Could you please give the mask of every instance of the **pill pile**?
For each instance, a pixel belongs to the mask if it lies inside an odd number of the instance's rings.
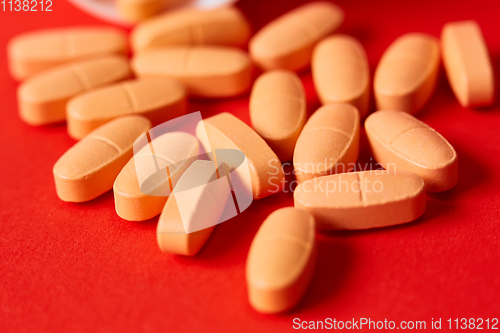
[[[106,27],[77,27],[30,32],[16,37],[8,45],[9,67],[12,76],[22,82],[18,88],[19,113],[22,120],[35,126],[66,122],[69,136],[79,141],[56,162],[53,169],[56,192],[61,200],[76,203],[89,201],[113,189],[116,213],[126,221],[144,221],[158,216],[157,240],[160,251],[187,256],[196,255],[210,236],[232,195],[219,179],[235,182],[232,171],[238,166],[223,154],[225,150],[241,151],[249,167],[247,183],[253,200],[263,199],[282,190],[285,180],[282,163],[291,160],[298,185],[294,192],[294,207],[278,209],[263,222],[251,245],[247,259],[246,276],[250,304],[261,313],[279,313],[293,308],[302,298],[313,275],[316,255],[315,230],[354,230],[384,227],[414,221],[425,213],[427,192],[442,192],[453,188],[458,180],[458,158],[453,146],[439,133],[415,117],[433,95],[442,58],[449,82],[458,101],[465,107],[490,106],[494,99],[494,77],[487,47],[478,24],[473,21],[454,22],[444,25],[440,39],[421,33],[408,33],[396,39],[383,54],[371,83],[367,56],[361,43],[351,36],[333,33],[343,24],[344,12],[330,2],[310,2],[270,22],[254,35],[244,15],[235,6],[212,10],[178,9],[153,17],[159,10],[154,1],[144,2],[120,0],[118,4],[121,12],[132,21],[140,21],[129,36],[133,58],[127,59],[128,45],[127,36],[118,30]],[[195,133],[171,132],[150,139],[148,133],[154,127],[185,115],[189,98],[219,99],[243,95],[250,91],[249,106],[251,127],[230,113],[221,113],[198,122]],[[372,156],[384,170],[357,171],[352,167],[358,160],[361,125],[365,129]],[[307,120],[305,91],[298,74],[310,67],[321,106]],[[174,194],[209,183],[215,185],[192,193],[187,211],[181,211],[179,200]],[[165,165],[150,182],[141,180],[144,173],[152,174],[151,150],[157,164]],[[368,116],[370,95],[373,86],[377,111]],[[141,150],[134,150],[135,144],[147,136],[148,140]],[[210,158],[200,159],[201,151],[214,151]],[[203,226],[186,233],[185,224]],[[263,72],[256,80],[255,68]],[[136,8],[139,3],[151,5]]]

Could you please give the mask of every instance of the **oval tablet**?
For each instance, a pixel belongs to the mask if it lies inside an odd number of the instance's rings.
[[[408,171],[413,172],[421,176],[425,182],[427,192],[440,192],[448,190],[455,186],[458,180],[458,164],[457,155],[453,147],[436,131],[424,123],[412,116],[403,112],[393,111],[377,111],[368,117],[365,123],[365,128],[373,156],[385,169],[401,171]]]
[[[358,157],[359,149],[359,136],[360,118],[359,113],[356,108],[349,104],[331,104],[320,107],[309,119],[303,129],[299,137],[295,148],[293,161],[296,178],[298,182],[302,182],[311,178],[337,173],[346,172],[354,167]]]
[[[9,68],[12,76],[18,80],[22,80],[32,75],[61,64],[84,59],[90,57],[103,56],[109,54],[120,54],[125,55],[127,51],[127,44],[126,37],[124,33],[116,29],[108,27],[74,27],[70,28],[65,28],[38,30],[18,35],[11,40],[8,45]]]
[[[310,64],[313,49],[317,42],[326,36],[332,33],[340,26],[343,21],[344,15],[342,10],[334,4],[322,1],[317,1],[302,6],[295,9],[278,18],[265,26],[250,40],[249,48],[252,59],[264,70],[279,69],[285,69],[296,71],[303,69]]]
[[[346,229],[350,230],[376,228],[400,224],[416,220],[424,213],[426,205],[426,198],[424,181],[417,175],[409,172],[391,172],[384,170],[369,171],[338,174],[315,178],[299,184],[294,193],[294,206],[309,212],[314,216],[318,229],[333,230],[339,230]]]
[[[441,36],[441,44],[443,56],[443,61],[449,81],[455,95],[463,107],[474,106],[487,106],[493,104],[495,91],[494,74],[487,46],[484,39],[479,25],[474,21],[462,21],[460,22],[447,23],[443,28]]]
[[[132,23],[144,20],[157,14],[161,12],[170,6],[172,6],[179,2],[176,0],[116,0],[115,3],[119,14],[127,21]]]
[[[57,194],[61,200],[69,202],[83,202],[91,200],[112,189],[114,181],[122,169],[133,156],[133,144],[137,138],[151,128],[151,122],[142,116],[126,116],[114,120],[98,128],[82,140],[77,143],[61,156],[54,166],[53,171]]]
[[[69,136],[77,140],[82,138],[101,125],[120,116],[136,114],[148,118],[154,126],[158,125],[164,122],[184,115],[187,107],[185,87],[178,81],[166,78],[156,79],[134,80],[119,83],[91,91],[80,95],[70,100],[67,105],[66,112]]]
[[[251,63],[246,53],[237,48],[204,46],[186,47],[179,46],[162,49],[152,50],[136,55],[132,61],[132,67],[136,75],[140,77],[167,77],[177,79],[185,85],[190,95],[194,96],[212,98],[231,97],[241,94],[250,88],[252,76],[252,68]]]
[[[132,32],[131,37],[132,48],[137,52],[155,48],[176,45],[220,45],[241,47],[245,45],[249,38],[250,34],[250,26],[243,14],[236,7],[224,7],[219,9],[209,10],[203,10],[191,8],[183,9],[172,11],[143,22],[137,25]]]
[[[267,217],[259,229],[250,247],[246,267],[246,276],[249,299],[250,303],[255,310],[264,313],[276,313],[289,310],[297,304],[305,293],[314,271],[316,255],[315,236],[315,222],[312,215],[303,210],[287,207],[275,211]]]
[[[213,161],[197,160],[182,175],[174,189],[174,193],[168,200],[160,216],[157,228],[157,241],[161,251],[177,254],[191,256],[196,255],[206,242],[224,212],[228,199],[232,200],[228,179],[229,167],[224,163],[219,166],[217,172]],[[192,232],[188,229],[198,224],[209,227]],[[181,198],[179,194],[187,191],[190,198],[187,202]]]
[[[171,132],[162,135],[152,141],[138,152],[134,156],[121,171],[114,183],[113,188],[116,212],[121,218],[131,221],[142,221],[150,219],[161,213],[169,196],[157,195],[151,195],[160,187],[174,187],[181,176],[199,154],[199,143],[195,136],[184,132]],[[141,186],[139,179],[146,179],[158,172],[156,168],[160,161],[168,166],[168,173],[164,172],[163,177],[156,178],[154,183],[146,183]],[[143,185],[151,187],[146,189]]]
[[[197,137],[205,148],[206,151],[214,151],[218,149],[238,149],[244,153],[250,166],[250,171],[251,185],[254,199],[260,199],[281,191],[284,185],[284,174],[281,162],[276,155],[263,139],[252,129],[238,118],[229,113],[224,112],[219,114],[205,119],[197,125],[196,132]],[[205,142],[207,137],[209,142]],[[206,136],[202,135],[206,132]]]
[[[42,125],[64,121],[66,118],[66,106],[68,101],[73,97],[81,93],[97,87],[113,83],[129,78],[131,73],[126,58],[115,56],[109,56],[62,65],[35,75],[22,83],[19,87],[17,92],[20,116],[24,121],[31,125]]]
[[[439,47],[437,39],[429,35],[420,33],[409,33],[400,37],[393,42],[385,52],[380,61],[375,73],[374,80],[374,89],[377,106],[378,109],[398,110],[414,114],[418,112],[428,101],[434,90],[440,62]]]
[[[357,108],[362,118],[366,116],[368,111],[369,97],[370,75],[368,61],[363,47],[355,38],[345,35],[337,34],[323,40],[315,47],[312,62],[312,71],[315,87],[322,104],[346,103],[351,104]]]
[[[306,99],[304,89],[301,80],[294,72],[279,70],[275,70],[263,74],[255,81],[250,99],[250,117],[252,125],[255,130],[269,145],[278,156],[282,162],[293,159],[293,153],[297,139],[306,121]]]

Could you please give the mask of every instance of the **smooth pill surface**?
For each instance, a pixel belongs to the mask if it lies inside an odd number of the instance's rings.
[[[213,161],[197,160],[182,175],[174,189],[174,195],[169,198],[160,216],[157,229],[157,241],[161,251],[177,254],[191,256],[196,255],[208,239],[224,211],[227,201],[232,196],[227,177],[230,168],[225,164],[219,165],[217,171]],[[197,223],[210,226],[197,231],[189,232],[189,226]],[[190,190],[188,202],[182,201],[177,194]]]
[[[289,207],[277,210],[268,216],[259,229],[250,247],[246,267],[246,276],[249,299],[250,303],[255,310],[264,313],[277,313],[289,310],[297,304],[305,293],[314,271],[316,255],[315,242],[315,221],[311,214],[303,210]]]
[[[455,95],[463,107],[473,106],[490,106],[494,101],[495,87],[493,70],[487,46],[484,39],[479,25],[474,21],[462,21],[458,22],[447,23],[443,28],[441,36],[441,45],[443,56],[443,61],[449,81]]]
[[[354,167],[358,157],[359,149],[359,138],[360,118],[359,113],[356,108],[349,104],[331,104],[320,107],[309,119],[303,129],[297,141],[295,149],[293,161],[295,174],[298,182],[302,182],[311,178],[337,173],[346,172]]]
[[[395,40],[386,51],[382,57],[375,72],[374,83],[374,89],[377,106],[378,109],[397,110],[415,114],[427,103],[434,90],[438,73],[440,60],[439,44],[436,38],[426,34],[418,33],[408,33]]]
[[[135,56],[132,61],[132,68],[137,76],[146,78],[153,77],[167,77],[177,79],[183,83],[188,90],[189,95],[200,97],[213,98],[231,97],[241,94],[250,88],[252,76],[252,68],[251,63],[246,53],[239,49],[230,47],[198,46],[189,47],[185,46],[181,46],[147,51]]]
[[[133,144],[137,138],[151,128],[151,124],[148,119],[138,116],[128,116],[116,119],[100,127],[91,133],[85,138],[77,143],[64,154],[55,164],[53,170],[57,194],[61,200],[69,202],[83,202],[91,200],[112,189],[114,181],[122,169],[133,156]]]
[[[282,162],[293,159],[293,153],[297,139],[306,121],[306,101],[304,88],[300,79],[294,72],[281,70],[275,70],[263,74],[255,81],[250,98],[250,117],[252,125],[255,130],[269,145],[278,156]]]
[[[425,183],[417,174],[399,171],[396,173],[384,170],[344,173],[311,179],[298,185],[294,193],[294,206],[309,212],[314,216],[318,229],[333,230],[348,230],[376,228],[400,224],[416,220],[424,213],[426,205]]]
[[[207,118],[198,124],[196,131],[197,136],[206,151],[210,151],[218,149],[236,149],[242,151],[245,155],[250,166],[250,170],[251,186],[254,199],[260,199],[281,191],[284,185],[284,175],[281,162],[273,151],[268,145],[256,132],[243,122],[232,114],[226,113],[220,113],[220,114]],[[206,131],[206,136],[200,135]],[[209,142],[205,141],[207,136]]]
[[[96,128],[120,116],[136,114],[148,118],[154,126],[158,125],[164,122],[181,116],[185,114],[187,105],[185,88],[181,83],[175,80],[165,78],[157,79],[132,80],[111,85],[82,94],[68,101],[66,114],[69,134],[73,139],[81,139]]]
[[[220,45],[242,47],[248,41],[250,34],[250,26],[243,14],[236,7],[223,7],[223,8],[212,10],[202,10],[191,8],[172,11],[162,15],[145,21],[136,26],[132,32],[131,37],[132,48],[137,52],[149,49],[177,45]]]
[[[117,29],[106,27],[74,27],[70,28],[39,30],[18,35],[9,42],[8,47],[9,67],[11,75],[18,80],[22,80],[30,76],[55,66],[65,63],[80,60],[91,57],[102,56],[110,54],[121,54],[125,55],[127,50],[127,42],[125,34]]]
[[[312,72],[315,87],[322,104],[346,103],[351,104],[357,108],[362,118],[366,116],[368,111],[369,97],[370,75],[368,61],[363,46],[355,38],[345,35],[338,34],[327,38],[320,42],[316,47],[313,54],[312,65]]]
[[[131,74],[128,63],[126,58],[117,56],[110,56],[61,65],[33,76],[22,83],[18,89],[18,102],[20,117],[27,123],[33,125],[42,125],[64,121],[66,118],[66,110],[67,102],[73,97],[88,90],[123,80],[129,78]]]
[[[280,69],[285,69],[296,71],[303,69],[310,64],[312,52],[314,47],[319,40],[332,33],[340,26],[343,21],[344,17],[343,11],[337,6],[331,3],[320,1],[316,1],[297,8],[273,21],[260,30],[250,41],[249,49],[252,58],[263,70]]]
[[[116,7],[120,15],[127,21],[132,23],[141,21],[151,17],[161,12],[170,6],[172,6],[179,2],[178,0],[115,0]]]
[[[184,132],[173,132],[164,134],[153,140],[136,153],[120,172],[114,183],[113,187],[116,213],[123,219],[131,221],[142,221],[150,219],[161,213],[169,196],[163,195],[147,195],[154,194],[161,187],[168,187],[170,192],[181,176],[199,154],[199,143],[195,136]],[[158,160],[168,165],[168,172],[160,173],[158,169]],[[153,183],[145,181],[141,185],[139,179],[146,179],[154,176],[158,174]]]
[[[424,123],[407,113],[395,111],[378,111],[368,117],[365,123],[365,128],[373,156],[384,168],[390,170],[414,172],[422,177],[426,184],[426,190],[430,192],[440,192],[445,191],[455,186],[458,180],[458,164],[457,155],[453,147],[436,131]]]

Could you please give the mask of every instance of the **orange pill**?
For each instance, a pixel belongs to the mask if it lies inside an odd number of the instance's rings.
[[[346,103],[351,104],[357,108],[362,118],[366,116],[368,111],[369,97],[370,75],[368,62],[363,46],[355,38],[345,35],[338,34],[325,39],[318,44],[314,50],[312,62],[312,71],[315,87],[322,104]]]
[[[386,51],[382,57],[376,70],[374,80],[374,89],[377,106],[378,109],[397,110],[415,114],[427,103],[434,90],[439,67],[440,60],[439,47],[437,39],[429,35],[420,33],[408,33],[396,39]]]
[[[197,46],[191,47],[180,46],[146,51],[135,56],[132,61],[132,67],[136,75],[140,77],[167,77],[177,79],[186,86],[190,95],[199,97],[214,98],[230,97],[242,94],[248,90],[251,84],[252,76],[252,66],[247,54],[238,48],[207,46]]]
[[[132,48],[137,52],[155,48],[177,45],[217,45],[241,47],[247,43],[250,35],[250,27],[248,22],[241,12],[236,7],[224,7],[219,9],[209,10],[203,10],[191,8],[172,11],[145,21],[137,25],[132,32],[131,37]]]
[[[27,123],[31,125],[44,125],[52,123],[61,122],[66,119],[66,106],[68,101],[73,97],[88,90],[123,80],[129,78],[131,74],[126,57],[110,56],[106,57],[93,59],[62,65],[40,73],[28,79],[20,85],[17,92],[20,117]]]
[[[493,70],[487,46],[484,39],[479,25],[474,21],[462,21],[458,22],[447,23],[443,28],[441,36],[441,44],[443,56],[443,61],[449,81],[455,95],[463,107],[473,106],[490,106],[494,101],[495,87]]]
[[[273,21],[260,30],[250,41],[249,49],[252,58],[263,70],[280,69],[285,69],[296,71],[303,69],[310,64],[313,49],[317,42],[326,36],[332,33],[340,26],[343,21],[344,15],[342,10],[337,6],[331,3],[322,1],[316,1],[297,8],[289,12]]]
[[[275,70],[263,74],[258,78],[254,84],[250,99],[250,117],[252,125],[255,130],[269,145],[278,156],[282,162],[293,159],[293,153],[297,139],[306,121],[306,101],[304,88],[300,79],[294,72],[281,70]]]
[[[195,136],[182,132],[171,132],[162,135],[152,141],[137,152],[121,171],[114,183],[113,187],[116,213],[122,218],[131,221],[142,221],[150,219],[161,213],[172,189],[184,172],[199,155],[199,143]]]
[[[311,178],[337,173],[346,172],[354,167],[358,157],[359,149],[359,136],[360,118],[359,113],[356,108],[349,104],[331,104],[320,107],[309,119],[303,129],[299,137],[295,148],[293,161],[296,178],[298,182],[302,182]]]
[[[179,3],[179,0],[116,0],[116,7],[120,15],[127,21],[133,23],[141,21],[156,15],[164,10],[169,7]]]
[[[232,114],[224,112],[206,119],[199,123],[196,129],[196,134],[206,151],[211,151],[227,149],[237,149],[244,153],[250,167],[251,186],[254,199],[261,199],[281,191],[284,185],[284,174],[281,162],[276,155],[263,139],[251,128]],[[205,140],[208,136],[208,142]],[[206,132],[206,136],[202,134]]]
[[[408,172],[392,172],[383,170],[345,173],[314,178],[302,183],[295,189],[294,196],[295,207],[307,211],[313,215],[319,229],[332,230],[347,230],[376,228],[400,224],[416,220],[425,213],[426,201],[424,181],[416,174]]]
[[[213,161],[197,160],[182,175],[174,189],[174,194],[168,200],[161,214],[157,229],[157,241],[161,251],[182,255],[191,256],[196,255],[208,239],[223,213],[228,199],[232,195],[227,178],[229,167],[224,163],[218,166],[218,172]],[[209,227],[192,232],[189,229],[198,223]],[[179,199],[179,194],[188,191],[189,201],[183,201]]]
[[[395,111],[377,111],[368,117],[364,124],[374,159],[386,169],[392,170],[413,172],[421,176],[425,182],[427,192],[440,192],[448,190],[455,186],[458,180],[458,166],[457,155],[453,147],[436,131],[424,123],[407,113]]]
[[[186,91],[183,85],[178,81],[166,78],[160,79],[132,80],[111,85],[82,94],[70,100],[67,105],[66,112],[69,135],[76,140],[81,139],[96,128],[120,116],[136,114],[148,118],[154,126],[158,125],[164,122],[184,115],[187,107]]]
[[[71,28],[64,28],[39,30],[21,34],[13,38],[9,43],[7,47],[10,73],[16,80],[22,80],[32,75],[61,64],[69,62],[82,60],[85,58],[115,54],[125,55],[127,51],[127,44],[126,37],[124,33],[116,29],[108,27],[73,27]]]
[[[262,313],[277,313],[289,310],[298,303],[306,291],[314,271],[316,257],[315,234],[315,221],[311,214],[303,210],[288,207],[277,210],[268,216],[259,229],[250,247],[246,267],[246,276],[249,299],[250,303],[254,309]]]
[[[132,157],[134,141],[142,134],[152,127],[148,119],[138,116],[126,116],[114,120],[98,128],[63,154],[55,164],[53,170],[57,194],[61,200],[69,202],[83,202],[91,200],[112,189],[115,180],[121,170]]]

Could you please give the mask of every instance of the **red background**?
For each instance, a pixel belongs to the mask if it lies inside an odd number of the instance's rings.
[[[500,162],[500,106],[479,111],[462,108],[453,95],[442,69],[436,93],[419,117],[446,137],[458,152],[460,173],[459,185],[445,193],[428,195],[428,207],[423,217],[413,223],[378,230],[318,234],[319,258],[310,288],[299,307],[286,315],[268,316],[259,314],[250,307],[246,296],[245,263],[251,240],[265,217],[277,208],[293,204],[292,193],[281,193],[254,203],[240,216],[218,226],[203,250],[194,258],[178,257],[160,252],[156,244],[155,231],[157,218],[143,223],[131,223],[120,219],[115,213],[112,192],[85,204],[64,203],[57,198],[52,177],[52,165],[75,142],[67,136],[65,125],[37,128],[26,125],[17,117],[16,84],[7,74],[5,47],[8,40],[17,33],[39,28],[101,23],[64,1],[54,1],[53,12],[0,12],[1,119],[0,123],[1,157],[0,182],[0,331],[160,331],[267,332],[291,330],[293,317],[303,320],[346,319],[365,317],[380,320],[429,320],[455,318],[500,317],[500,204],[498,166]],[[500,68],[499,0],[451,1],[372,1],[336,0],[347,16],[341,31],[359,39],[366,48],[372,72],[385,49],[397,37],[406,32],[420,31],[439,36],[444,22],[475,18],[482,28],[495,65]],[[256,30],[272,19],[304,2],[297,0],[241,0],[238,5],[247,16]],[[190,111],[201,111],[204,117],[224,111],[232,112],[248,123],[248,97],[229,100],[191,103]],[[319,106],[309,72],[301,76],[307,89],[309,113]],[[360,161],[369,161],[365,143]]]

